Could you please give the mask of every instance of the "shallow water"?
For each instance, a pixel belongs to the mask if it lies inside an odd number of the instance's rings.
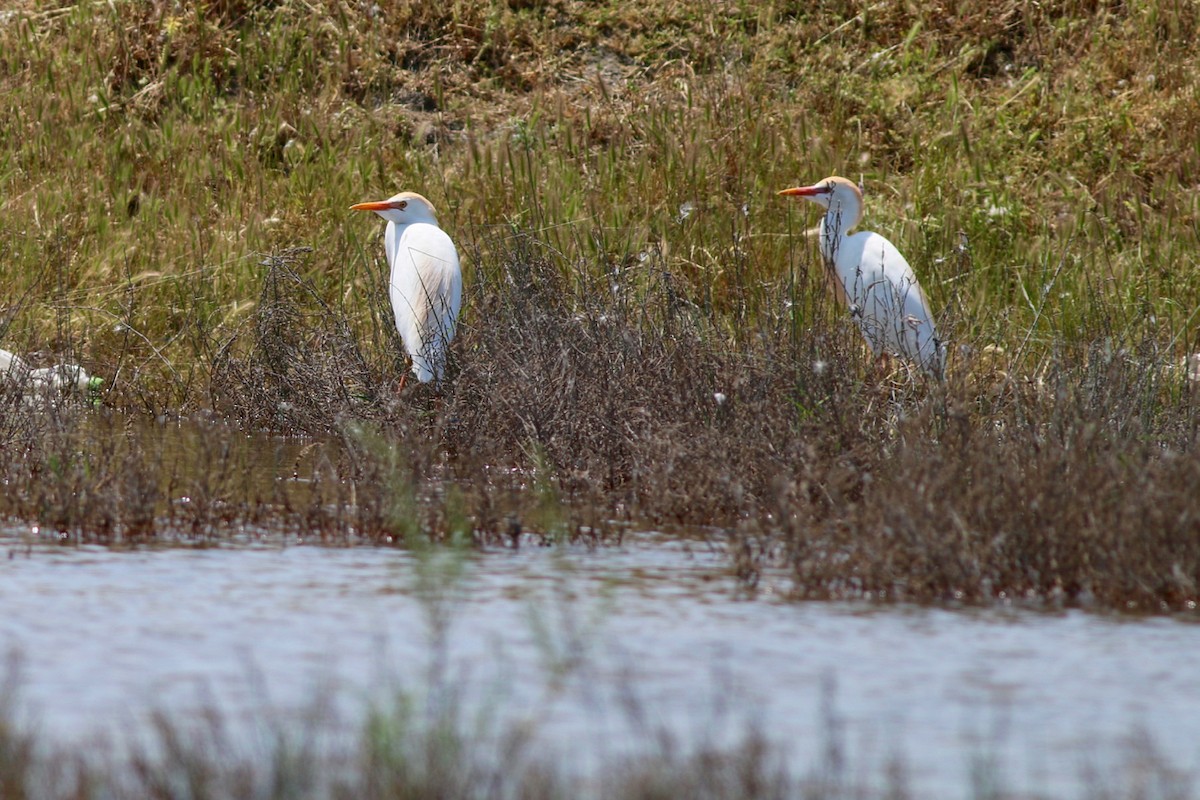
[[[654,730],[671,730],[683,741],[733,741],[752,724],[781,746],[800,775],[822,765],[832,741],[844,751],[853,772],[880,776],[888,758],[901,758],[918,797],[966,795],[971,765],[992,758],[1009,788],[1049,790],[1060,796],[1080,796],[1083,765],[1106,767],[1129,756],[1129,735],[1143,728],[1172,763],[1195,773],[1200,762],[1200,680],[1195,679],[1200,625],[1164,618],[1129,620],[1077,612],[1053,615],[1001,610],[983,612],[774,602],[768,594],[746,600],[708,547],[649,535],[630,538],[622,548],[492,551],[467,557],[462,580],[450,582],[407,552],[374,548],[265,547],[128,551],[47,545],[10,530],[0,576],[0,645],[20,653],[20,701],[44,734],[66,743],[127,734],[145,725],[152,710],[189,711],[216,705],[234,719],[306,705],[322,686],[336,686],[350,717],[389,686],[425,687],[431,667],[478,706],[495,705],[505,715],[535,720],[549,746],[569,741],[563,755],[583,771],[649,743]],[[445,610],[445,649],[434,646],[433,612]],[[555,664],[574,664],[560,688],[550,677]],[[441,591],[419,587],[422,573]]]

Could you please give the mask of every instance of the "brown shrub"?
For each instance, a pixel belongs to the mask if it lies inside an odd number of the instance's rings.
[[[376,314],[375,348],[367,349],[339,310],[324,303],[294,268],[299,252],[267,258],[259,307],[241,335],[221,347],[213,368],[213,407],[244,426],[315,437],[296,441],[253,438],[218,422],[201,422],[198,436],[172,455],[139,426],[66,408],[49,415],[7,402],[2,514],[40,521],[77,538],[105,541],[167,535],[202,540],[263,529],[331,541],[399,542],[453,536],[517,543],[526,538],[608,541],[626,525],[700,527],[729,547],[736,572],[752,586],[765,569],[786,568],[800,597],[986,602],[997,599],[1158,611],[1194,607],[1200,583],[1200,480],[1194,394],[1154,339],[1128,351],[1104,343],[1062,351],[1021,378],[1019,364],[996,364],[996,353],[961,348],[946,384],[927,383],[900,366],[880,372],[842,314],[829,314],[813,286],[785,289],[765,304],[780,310],[744,329],[727,332],[663,267],[614,268],[600,277],[520,232],[477,248],[471,314],[455,342],[447,383],[394,390],[403,369],[386,314]],[[381,285],[368,301],[384,303]]]

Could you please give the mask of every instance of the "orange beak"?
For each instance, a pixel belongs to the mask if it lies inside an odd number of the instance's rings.
[[[797,196],[806,197],[818,195],[830,191],[828,187],[819,184],[811,186],[789,188],[776,193],[781,196]]]
[[[398,204],[387,201],[374,201],[359,203],[351,206],[349,210],[372,211],[377,211],[386,210],[398,207]]]

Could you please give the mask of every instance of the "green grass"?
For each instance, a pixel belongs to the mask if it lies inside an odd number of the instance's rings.
[[[794,237],[815,215],[774,198],[773,189],[837,172],[866,179],[869,227],[888,234],[907,252],[958,342],[1030,350],[1027,367],[1052,350],[1106,335],[1121,343],[1151,334],[1181,356],[1195,343],[1200,243],[1200,84],[1194,47],[1196,8],[1189,4],[1147,2],[1118,7],[1067,4],[1052,12],[997,0],[956,14],[857,4],[650,3],[635,10],[608,3],[540,2],[511,5],[456,1],[438,9],[385,4],[375,18],[344,5],[223,3],[179,9],[156,3],[83,4],[56,9],[17,6],[0,32],[0,183],[9,345],[54,353],[72,347],[95,373],[116,375],[110,404],[158,409],[196,406],[217,344],[242,326],[259,290],[258,252],[301,244],[314,249],[307,276],[353,320],[366,325],[368,289],[381,281],[377,223],[346,213],[349,203],[409,187],[431,196],[449,230],[468,248],[495,224],[531,232],[595,274],[623,266],[650,252],[735,338],[745,321],[769,312],[762,289],[816,268],[812,246]],[[487,265],[487,254],[468,250],[468,283]],[[696,210],[681,222],[678,208],[690,201]]]

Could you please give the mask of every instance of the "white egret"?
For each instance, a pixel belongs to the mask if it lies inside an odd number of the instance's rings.
[[[945,350],[937,335],[929,305],[912,269],[904,257],[888,239],[876,233],[863,231],[850,235],[849,231],[861,222],[864,212],[862,191],[847,178],[832,176],[812,185],[781,190],[778,195],[807,198],[827,210],[818,228],[820,250],[839,300],[847,306],[876,357],[889,352],[901,355],[917,363],[928,374],[941,378],[944,372]]]
[[[416,193],[402,192],[385,201],[358,203],[351,210],[373,211],[386,220],[385,249],[390,269],[389,293],[397,329],[412,360],[412,371],[421,382],[440,381],[444,376],[448,346],[453,338],[462,300],[462,277],[458,253],[451,239],[438,225],[433,207],[427,199]]]

